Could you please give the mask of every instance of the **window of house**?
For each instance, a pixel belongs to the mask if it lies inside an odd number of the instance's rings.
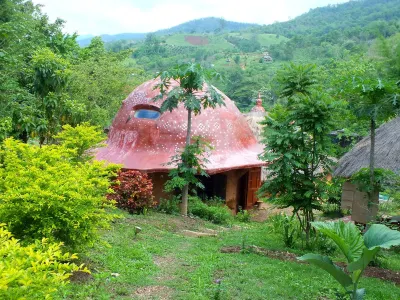
[[[157,119],[159,118],[161,114],[159,111],[148,109],[139,109],[135,111],[134,116],[135,118],[144,119],[153,119],[151,120]]]

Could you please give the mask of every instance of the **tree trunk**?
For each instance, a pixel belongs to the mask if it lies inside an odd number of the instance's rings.
[[[181,213],[182,215],[187,216],[188,208],[188,196],[189,184],[186,184],[183,189],[182,194]],[[191,113],[192,113],[191,109],[188,109],[188,116],[187,129],[186,142],[185,146],[186,148],[189,144],[190,146],[191,134]]]
[[[370,148],[370,166],[369,164],[370,172],[370,184],[372,189],[370,193],[370,199],[373,194],[374,194],[375,190],[373,187],[374,187],[375,179],[374,173],[375,157],[375,128],[376,126],[375,121],[372,117],[371,119],[370,130],[370,143],[371,141]]]

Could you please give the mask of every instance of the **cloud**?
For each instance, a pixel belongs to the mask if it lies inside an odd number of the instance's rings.
[[[294,0],[267,1],[249,0],[236,2],[225,0],[205,0],[193,2],[189,0],[172,0],[168,2],[159,0],[45,0],[32,0],[36,3],[44,4],[43,10],[53,20],[60,18],[66,21],[65,31],[71,33],[76,31],[80,34],[111,34],[129,32],[149,32],[171,27],[190,20],[209,16],[222,17],[227,20],[263,24],[268,24],[278,21],[284,21],[306,12],[311,8],[347,1],[348,0],[306,0],[302,1]]]

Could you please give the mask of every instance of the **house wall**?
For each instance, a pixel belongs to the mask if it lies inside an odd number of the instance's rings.
[[[159,203],[160,198],[166,198],[168,197],[168,193],[164,192],[164,185],[165,183],[168,179],[168,173],[163,173],[160,172],[156,173],[148,173],[148,175],[151,179],[153,183],[153,194],[157,203]]]
[[[341,209],[351,209],[352,213],[351,217],[353,221],[360,223],[366,224],[372,220],[376,217],[378,211],[379,199],[379,194],[378,192],[373,195],[371,203],[367,203],[369,202],[367,193],[363,192],[357,190],[357,186],[349,182],[345,182],[342,188]]]
[[[233,214],[236,214],[239,201],[239,183],[240,178],[247,173],[253,173],[259,174],[259,179],[261,176],[261,168],[255,168],[251,169],[246,169],[232,170],[227,172],[221,173],[227,176],[226,185],[226,205],[229,207]],[[164,185],[168,178],[168,174],[166,173],[156,172],[158,173],[148,173],[153,183],[153,194],[157,203],[160,198],[167,198],[169,194],[164,191]],[[255,194],[261,183],[260,180],[254,181],[254,176],[249,176],[246,198],[250,199],[249,200],[246,205],[245,209],[251,209],[258,199]]]

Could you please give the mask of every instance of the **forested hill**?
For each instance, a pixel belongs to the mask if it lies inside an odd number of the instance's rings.
[[[267,33],[271,33],[283,35],[290,38],[299,35],[312,35],[320,37],[327,37],[337,35],[346,35],[350,37],[358,35],[368,40],[370,34],[374,35],[378,32],[384,36],[392,35],[396,31],[396,24],[399,24],[400,16],[400,0],[359,0],[336,5],[331,5],[310,10],[309,12],[289,21],[262,26],[262,32]]]
[[[235,22],[226,20],[222,18],[208,17],[194,20],[187,22],[181,24],[168,29],[162,30],[155,32],[157,34],[163,35],[177,33],[209,33],[213,32],[215,33],[223,31],[237,31],[251,27],[257,24]]]
[[[242,30],[250,27],[257,26],[257,24],[235,22],[226,20],[222,18],[208,17],[189,21],[167,29],[163,29],[155,32],[154,33],[158,35],[165,35],[177,33],[210,33],[229,32]],[[146,33],[120,33],[122,34],[109,35],[107,34],[101,35],[102,40],[105,42],[112,42],[120,40],[140,40],[145,38]],[[78,43],[83,47],[89,45],[91,40],[94,37],[92,36],[87,37],[89,38],[77,39]]]

